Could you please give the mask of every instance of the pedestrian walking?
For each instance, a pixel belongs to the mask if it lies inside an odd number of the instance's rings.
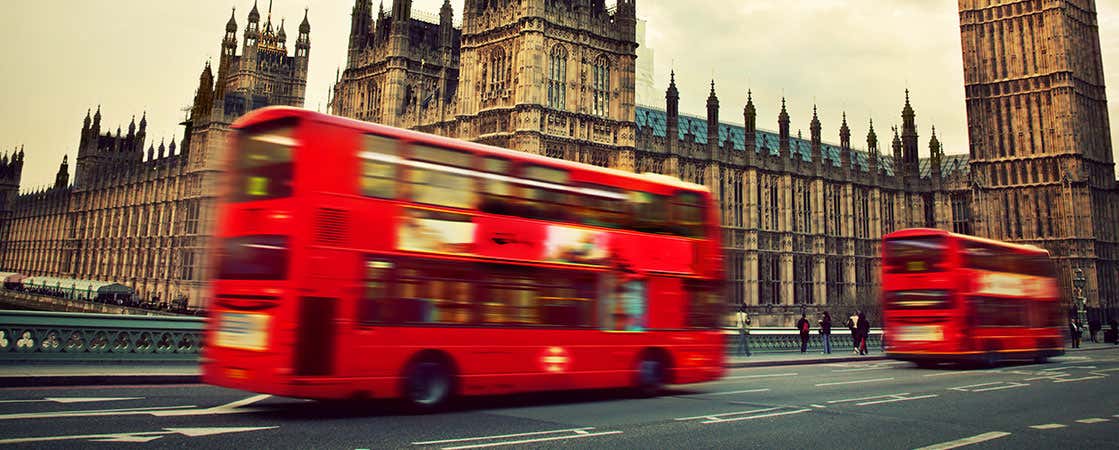
[[[863,355],[867,355],[867,344],[866,342],[868,338],[870,330],[870,324],[863,312],[858,312],[857,333],[859,336],[859,354]]]
[[[739,310],[736,315],[737,325],[740,331],[740,335],[738,352],[748,357],[752,355],[749,347],[750,319],[748,314],[745,310],[745,305],[741,305]]]
[[[829,312],[824,312],[824,316],[820,321],[820,333],[822,338],[824,349],[824,354],[830,354],[831,352],[830,338],[831,330],[831,318]]]
[[[1072,340],[1072,348],[1080,348],[1081,328],[1077,320],[1074,319],[1070,321],[1069,329],[1070,331],[1070,336]]]
[[[1102,328],[1102,324],[1098,318],[1089,319],[1088,329],[1089,333],[1089,340],[1093,343],[1098,343],[1096,335]]]
[[[857,313],[852,313],[847,320],[844,325],[849,329],[852,341],[853,347],[852,353],[858,354],[859,343],[857,329],[858,318]]]
[[[800,334],[801,346],[801,353],[806,353],[807,349],[807,345],[809,338],[810,329],[810,325],[807,319],[806,320],[806,315],[802,314],[802,317],[797,321],[796,326]]]

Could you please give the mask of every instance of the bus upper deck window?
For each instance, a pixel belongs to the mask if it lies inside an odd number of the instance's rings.
[[[240,202],[272,199],[292,196],[293,166],[293,149],[297,142],[294,138],[294,126],[290,124],[285,125],[250,129],[244,132],[241,136],[235,163],[235,177],[237,184],[234,199]]]
[[[398,142],[393,139],[380,136],[368,135],[363,138],[362,151],[362,170],[361,191],[364,196],[391,199],[396,197],[397,187],[396,178],[397,168]]]
[[[884,266],[887,272],[894,273],[918,273],[942,271],[941,264],[945,258],[947,250],[947,240],[942,236],[914,236],[886,240],[884,244],[885,261]]]

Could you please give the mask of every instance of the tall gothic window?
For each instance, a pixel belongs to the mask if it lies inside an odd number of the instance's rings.
[[[550,64],[548,90],[548,103],[550,107],[561,110],[565,109],[566,105],[567,55],[568,56],[566,49],[562,46],[557,45],[553,49],[550,55]]]
[[[608,59],[604,56],[600,56],[595,60],[593,72],[593,97],[594,115],[601,117],[607,117],[609,113],[609,108],[610,96],[609,92],[610,86],[610,65]]]
[[[493,48],[489,61],[489,75],[487,95],[491,97],[495,97],[501,95],[506,88],[508,77],[508,69],[507,65],[508,61],[504,51],[501,47]]]

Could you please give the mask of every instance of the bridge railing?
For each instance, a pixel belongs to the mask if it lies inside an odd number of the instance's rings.
[[[147,360],[192,361],[198,358],[202,343],[203,319],[194,317],[142,316],[78,313],[17,311],[3,310],[0,314],[0,360],[102,360],[106,361]]]
[[[75,361],[123,361],[146,360],[192,361],[198,358],[202,345],[202,335],[205,319],[193,317],[147,316],[0,310],[0,361],[70,360]],[[800,348],[799,333],[787,328],[751,328],[749,345],[752,352],[761,353],[797,352]],[[832,351],[851,349],[853,345],[850,333],[845,329],[832,332]],[[737,351],[739,335],[737,330],[726,329],[727,352]],[[872,329],[867,345],[868,349],[881,348],[881,330]],[[814,351],[823,351],[821,336],[814,331],[810,337],[809,348]]]

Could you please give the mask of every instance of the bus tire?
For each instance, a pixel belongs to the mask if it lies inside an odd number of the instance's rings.
[[[668,379],[667,375],[669,370],[669,366],[667,362],[667,358],[660,352],[652,350],[646,350],[638,360],[636,369],[635,392],[640,397],[653,397],[658,395],[663,391]]]
[[[419,356],[408,364],[404,372],[402,391],[402,399],[406,410],[413,413],[427,413],[437,411],[445,407],[454,393],[455,373],[451,364],[445,358],[432,354]]]
[[[1048,363],[1049,359],[1048,356],[1044,355],[1038,355],[1033,358],[1033,363],[1036,364],[1044,364]]]
[[[979,364],[981,368],[988,369],[996,368],[999,364],[1000,360],[998,355],[994,352],[986,352],[980,359]]]

